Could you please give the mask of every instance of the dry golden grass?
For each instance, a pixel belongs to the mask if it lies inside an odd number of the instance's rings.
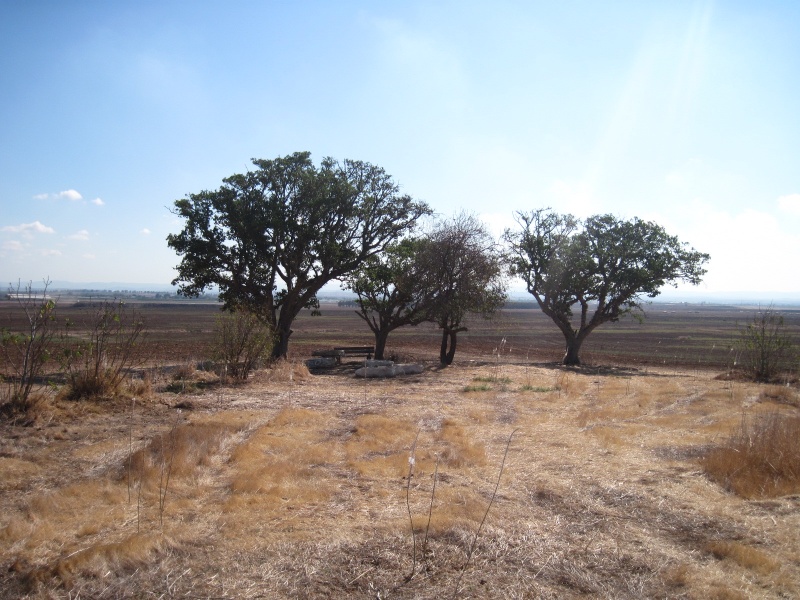
[[[796,389],[783,385],[764,385],[759,395],[760,402],[772,402],[790,405],[796,407],[800,407],[800,395]]]
[[[722,560],[730,560],[741,566],[754,571],[762,575],[768,575],[776,571],[780,565],[777,561],[760,550],[751,546],[734,541],[711,541],[705,545],[705,550],[712,554],[716,558]]]
[[[739,426],[724,444],[711,450],[702,460],[702,466],[710,477],[728,489],[745,498],[772,497],[800,493],[800,415],[774,412],[756,414],[751,417],[743,417]]]
[[[733,494],[703,473],[699,460],[725,441],[745,412],[771,414],[776,404],[761,397],[762,388],[754,384],[714,380],[714,373],[611,372],[503,364],[501,374],[507,382],[482,393],[462,393],[470,382],[496,376],[497,364],[463,364],[404,379],[365,382],[342,374],[312,376],[298,363],[283,363],[272,373],[261,372],[247,385],[182,395],[195,409],[179,413],[168,407],[175,396],[153,392],[153,399],[137,405],[59,413],[59,424],[34,430],[5,425],[0,450],[0,502],[0,597],[61,598],[90,597],[345,598],[358,597],[451,598],[460,577],[458,598],[509,598],[780,598],[800,595],[800,499],[795,494],[752,500]],[[779,407],[788,420],[797,410],[784,401]],[[511,431],[515,431],[502,474],[500,468]]]

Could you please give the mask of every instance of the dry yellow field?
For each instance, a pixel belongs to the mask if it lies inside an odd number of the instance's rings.
[[[800,595],[800,495],[744,500],[706,477],[698,461],[708,448],[723,442],[747,413],[799,411],[790,404],[773,402],[762,385],[715,379],[716,372],[645,369],[574,370],[480,358],[445,369],[429,366],[423,374],[387,380],[356,379],[345,369],[312,376],[300,363],[260,372],[246,385],[178,395],[155,391],[132,402],[112,404],[55,402],[36,428],[3,426],[0,453],[0,594],[9,598],[454,598],[792,598]]]

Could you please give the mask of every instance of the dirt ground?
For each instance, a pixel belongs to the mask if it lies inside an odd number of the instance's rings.
[[[708,480],[697,460],[709,447],[723,442],[747,413],[799,411],[794,405],[773,402],[763,386],[718,378],[720,370],[657,365],[566,370],[554,363],[528,360],[518,352],[470,351],[468,343],[451,368],[441,369],[430,359],[423,374],[384,380],[354,378],[355,361],[328,372],[309,374],[299,359],[272,371],[261,371],[244,387],[220,387],[206,373],[192,373],[180,394],[163,391],[171,381],[165,370],[143,397],[103,403],[54,401],[35,427],[0,425],[0,596],[10,598],[582,598],[794,598],[800,594],[800,496],[744,500]]]

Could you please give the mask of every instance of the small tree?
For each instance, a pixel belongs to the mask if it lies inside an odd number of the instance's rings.
[[[764,309],[759,309],[754,315],[751,321],[740,329],[736,345],[743,366],[746,371],[755,381],[768,382],[775,379],[783,372],[790,371],[796,358],[793,341],[785,325],[783,315],[775,310],[772,305]]]
[[[697,285],[706,271],[703,267],[710,255],[696,251],[669,234],[657,224],[638,219],[622,220],[610,215],[595,215],[582,222],[571,215],[562,215],[543,209],[527,213],[516,213],[520,231],[506,231],[505,237],[510,249],[509,255],[510,273],[522,279],[544,313],[553,320],[565,337],[566,349],[563,361],[564,365],[580,365],[579,353],[582,343],[591,332],[603,323],[616,321],[635,310],[641,310],[642,296],[651,298],[657,296],[663,286],[681,281]],[[574,307],[580,310],[579,323],[572,323]]]
[[[51,281],[45,279],[42,291],[34,291],[31,281],[23,287],[20,281],[16,286],[9,286],[9,295],[14,298],[24,317],[24,330],[15,332],[8,328],[0,328],[0,349],[5,364],[12,370],[6,378],[8,389],[4,412],[15,414],[27,414],[35,403],[32,393],[35,385],[41,378],[45,366],[51,356],[53,340],[56,334],[56,302],[46,296]]]
[[[265,324],[249,311],[237,311],[220,316],[217,321],[215,331],[215,340],[212,351],[214,359],[221,362],[224,369],[224,375],[241,382],[246,381],[250,373],[264,360],[268,359],[274,344],[274,333],[271,327]]]
[[[465,324],[466,315],[473,313],[489,319],[505,302],[506,296],[502,259],[497,245],[479,218],[462,212],[451,220],[441,223],[424,239],[419,252],[418,265],[419,272],[425,276],[427,286],[434,291],[431,319],[441,328],[440,362],[444,365],[452,364],[456,348],[458,333],[469,330]]]
[[[345,289],[351,289],[357,296],[356,302],[358,306],[357,315],[365,321],[375,336],[375,359],[383,359],[389,334],[396,329],[408,325],[414,326],[430,319],[434,289],[419,270],[418,259],[420,241],[415,239],[407,239],[390,246],[381,254],[370,258],[362,265],[361,269],[346,280]]]
[[[106,301],[90,308],[91,312],[85,325],[88,333],[84,335],[72,337],[67,336],[66,346],[63,351],[61,359],[69,388],[68,396],[72,399],[113,396],[119,392],[131,369],[141,364],[145,358],[140,351],[139,341],[144,334],[144,322],[138,311],[128,307],[122,300]]]

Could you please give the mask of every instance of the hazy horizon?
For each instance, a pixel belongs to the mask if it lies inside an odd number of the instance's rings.
[[[248,170],[251,157],[268,159],[308,150],[317,164],[326,156],[364,160],[384,168],[406,192],[448,217],[462,209],[481,216],[495,235],[514,225],[513,213],[546,207],[584,217],[598,212],[652,220],[711,258],[701,291],[709,293],[800,294],[800,181],[797,166],[800,82],[800,4],[785,2],[740,3],[691,0],[666,3],[617,2],[611,4],[502,1],[314,2],[123,2],[5,3],[0,21],[0,148],[0,281],[46,277],[66,281],[172,281],[179,258],[167,247],[166,236],[182,228],[170,209],[177,198],[219,187],[225,177]]]

